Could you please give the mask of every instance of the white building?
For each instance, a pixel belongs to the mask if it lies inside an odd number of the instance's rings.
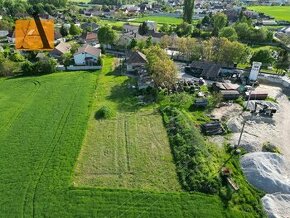
[[[74,59],[75,65],[81,65],[92,66],[97,65],[98,61],[101,56],[101,50],[90,45],[88,45],[86,44],[78,49],[78,50],[74,55]]]

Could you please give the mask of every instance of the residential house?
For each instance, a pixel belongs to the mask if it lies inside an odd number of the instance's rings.
[[[157,23],[154,21],[147,20],[149,21],[145,21],[145,23],[149,31],[152,31],[157,32]]]
[[[123,26],[123,33],[131,33],[133,34],[138,33],[139,27],[135,25],[132,25],[128,23],[125,23]]]
[[[67,40],[61,35],[60,30],[56,29],[54,33],[54,43],[57,44],[63,42],[65,42]]]
[[[63,42],[60,43],[56,46],[55,47],[53,50],[53,51],[50,52],[50,55],[56,58],[60,58],[63,55],[68,52],[70,52],[71,48],[71,45],[67,43]]]
[[[138,51],[133,51],[135,52],[130,53],[127,59],[127,71],[135,71],[141,68],[144,68],[148,61],[146,57],[142,52]]]
[[[80,40],[81,42],[82,43],[91,45],[95,47],[100,47],[100,45],[97,34],[93,32],[87,32],[83,34]]]
[[[93,46],[86,44],[84,45],[78,49],[78,50],[74,55],[74,59],[75,65],[92,66],[94,66],[98,64],[99,59],[101,56],[101,49],[93,47]]]

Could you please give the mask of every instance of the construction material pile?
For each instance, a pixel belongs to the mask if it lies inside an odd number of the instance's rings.
[[[290,196],[289,194],[285,194],[278,193],[274,194],[268,194],[263,197],[262,200],[264,208],[267,213],[269,218],[279,217],[280,218],[289,218],[290,210]]]
[[[242,169],[247,179],[252,185],[265,192],[270,194],[280,192],[286,194],[290,194],[290,164],[282,155],[274,153],[266,152],[255,152],[244,155],[241,159],[241,163]]]

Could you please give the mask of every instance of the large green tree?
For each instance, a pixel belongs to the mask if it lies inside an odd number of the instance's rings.
[[[98,32],[98,38],[100,43],[103,44],[114,44],[114,42],[115,42],[117,38],[117,34],[115,30],[113,30],[110,26],[106,25],[106,26],[101,27]]]
[[[185,22],[192,24],[190,23],[192,23],[192,19],[194,8],[194,0],[184,0],[183,16],[184,23]]]
[[[163,85],[169,88],[176,83],[177,77],[177,69],[173,61],[169,58],[164,50],[157,46],[152,46],[145,50],[145,52],[148,62],[148,69],[152,76],[155,85],[159,86]]]

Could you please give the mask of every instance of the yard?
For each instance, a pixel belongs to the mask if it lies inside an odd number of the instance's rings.
[[[264,13],[267,15],[269,15],[275,17],[275,19],[279,20],[283,20],[290,21],[290,6],[250,6],[252,7],[248,7],[248,9],[259,12]]]
[[[113,90],[114,84],[106,84],[114,77],[120,83],[127,79],[110,74],[111,59],[105,59],[105,66],[99,79],[100,72],[93,73],[77,72],[58,73],[37,77],[29,77],[6,79],[0,79],[0,172],[1,176],[0,185],[0,214],[4,217],[41,217],[49,215],[51,217],[161,217],[225,217],[226,213],[219,197],[196,193],[144,191],[140,190],[116,189],[112,187],[134,187],[117,183],[110,188],[87,187],[101,183],[82,181],[84,185],[78,182],[78,188],[73,185],[74,170],[78,168],[76,164],[82,145],[89,119],[89,131],[93,125],[90,114],[98,108],[91,104],[95,100],[94,96],[96,85],[97,89],[96,96],[98,100],[117,108],[124,99],[117,97],[119,92],[115,91],[114,97],[109,98],[108,93]],[[159,166],[162,161],[167,167],[171,184],[160,184],[168,181],[160,173],[162,180],[151,180],[147,189],[153,189],[151,185],[155,182],[159,190],[177,190],[178,186],[172,170],[173,166],[169,158],[167,148],[163,147],[167,142],[158,143],[154,135],[150,135],[153,139],[152,148],[161,154],[144,153],[144,156],[153,155],[159,165],[152,172],[156,175],[158,170],[164,170],[165,166]],[[147,108],[143,113],[148,116],[141,121],[142,125],[138,129],[146,128],[153,125],[160,125],[159,115],[149,113],[154,109]],[[152,167],[149,161],[141,163],[145,157],[139,163],[140,169],[144,169],[143,165]],[[120,155],[120,163],[124,162],[119,169],[128,165],[123,160],[124,156]],[[165,137],[163,128],[157,132],[159,137]],[[105,129],[97,129],[106,136],[110,137]],[[128,125],[135,127],[134,115]],[[138,135],[140,144],[143,136]],[[119,123],[124,124],[124,116]],[[144,140],[148,140],[149,136],[144,136]],[[132,156],[132,167],[135,164]],[[124,112],[126,116],[132,112]],[[142,184],[141,180],[134,184]],[[109,80],[102,80],[105,76]],[[145,147],[143,151],[149,151]],[[152,121],[154,116],[157,120]],[[139,153],[137,158],[141,158]],[[129,109],[125,106],[124,110]]]
[[[169,141],[162,120],[161,115],[152,107],[145,107],[141,108],[137,106],[138,101],[134,96],[135,90],[128,88],[130,82],[128,76],[119,76],[108,69],[106,69],[105,73],[100,75],[92,113],[89,120],[89,125],[84,143],[76,169],[75,186],[95,186],[111,188],[123,188],[162,191],[180,191],[180,186],[177,179],[175,167],[170,149]],[[95,112],[102,106],[106,106],[117,112],[113,119],[95,119]]]

